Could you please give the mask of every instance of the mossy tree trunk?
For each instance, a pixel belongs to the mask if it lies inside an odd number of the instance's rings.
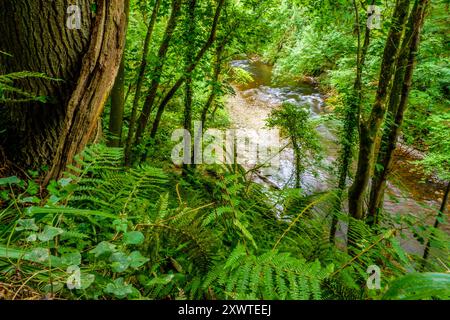
[[[368,209],[368,224],[379,224],[379,212],[382,207],[385,189],[388,176],[392,168],[393,162],[393,158],[404,116],[407,107],[409,95],[412,83],[417,53],[419,47],[421,32],[424,22],[429,0],[418,0],[416,2],[408,24],[407,33],[403,41],[393,85],[390,96],[388,114],[386,122],[386,129],[383,135],[377,161],[377,168],[372,179],[370,198]]]
[[[382,61],[377,92],[371,112],[367,120],[360,119],[359,137],[360,135],[357,171],[352,185],[349,190],[349,212],[352,217],[359,220],[364,219],[364,212],[363,208],[366,191],[370,178],[374,157],[375,142],[386,113],[386,99],[389,93],[389,87],[393,76],[395,63],[409,10],[409,0],[398,0],[395,7],[393,15],[392,24],[387,38]]]

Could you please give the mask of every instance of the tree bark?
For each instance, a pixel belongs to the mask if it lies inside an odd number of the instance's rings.
[[[92,136],[104,107],[105,102],[113,86],[120,64],[125,43],[126,21],[126,1],[120,0],[105,0],[97,2],[98,9],[91,33],[89,49],[84,56],[78,81],[67,106],[67,114],[64,120],[61,136],[58,142],[51,169],[46,177],[45,183],[60,177],[67,166],[72,163],[75,155],[82,151]]]
[[[393,157],[404,116],[407,106],[409,94],[411,88],[417,53],[419,47],[421,31],[424,23],[428,0],[417,1],[411,14],[408,30],[403,42],[393,86],[390,96],[389,104],[388,117],[386,125],[387,129],[383,135],[380,150],[378,154],[377,167],[382,168],[378,172],[376,169],[372,181],[371,194],[368,209],[368,223],[372,225],[379,223],[379,211],[382,205],[387,178],[392,168],[393,161]]]
[[[13,57],[1,58],[2,72],[24,71],[22,70],[45,72],[48,76],[64,80],[59,82],[37,79],[29,79],[15,83],[19,88],[32,91],[37,95],[44,95],[50,97],[49,103],[29,103],[2,107],[2,117],[6,124],[5,140],[1,141],[9,152],[9,157],[19,165],[29,168],[41,168],[44,164],[51,167],[44,180],[44,184],[60,177],[68,164],[72,163],[74,156],[84,148],[94,133],[105,101],[113,85],[119,66],[125,38],[125,2],[120,0],[107,0],[97,1],[97,10],[93,19],[89,1],[78,1],[81,15],[81,29],[69,29],[66,23],[68,6],[72,5],[72,1],[58,0],[51,2],[40,0],[31,1],[19,0],[5,0],[0,3],[0,16],[2,37],[1,50],[11,53]]]
[[[386,107],[385,103],[389,87],[393,74],[395,62],[398,52],[400,42],[403,32],[409,9],[409,0],[397,0],[393,16],[392,24],[387,38],[382,61],[378,88],[375,99],[369,119],[365,121],[361,118],[360,125],[360,138],[358,159],[357,172],[353,183],[349,191],[349,212],[352,217],[359,220],[364,219],[363,203],[364,205],[364,198],[370,177],[371,170],[374,154],[375,141],[386,112]]]
[[[66,22],[68,16],[66,12],[72,1],[66,0],[56,0],[51,2],[44,0],[1,0],[0,5],[0,50],[12,56],[0,55],[0,72],[5,74],[24,71],[41,72],[52,78],[60,79],[63,81],[55,81],[37,78],[29,78],[15,81],[16,88],[32,93],[37,96],[47,96],[46,102],[28,102],[0,105],[0,143],[8,160],[20,167],[34,169],[40,169],[44,166],[51,166],[68,111],[67,105],[72,91],[76,88],[83,56],[89,46],[90,34],[93,24],[90,9],[90,0],[79,1],[81,24],[81,29],[67,29]]]

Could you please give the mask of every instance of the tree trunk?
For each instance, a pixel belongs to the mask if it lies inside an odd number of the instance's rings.
[[[448,200],[450,195],[450,182],[449,182],[446,189],[441,205],[441,206],[436,219],[433,227],[435,228],[435,229],[439,227],[440,223],[440,219],[441,221],[444,217],[444,214],[446,209]],[[430,238],[425,246],[423,258],[422,269],[424,269],[426,262],[428,258],[430,249],[431,247],[431,243]],[[432,238],[434,234],[433,231],[430,237],[431,238]]]
[[[359,11],[355,0],[353,2],[355,13],[355,21],[357,28],[357,41],[358,43],[356,61],[357,68],[353,91],[347,99],[348,105],[345,115],[345,121],[343,129],[343,138],[341,142],[342,146],[340,157],[340,161],[338,187],[335,202],[333,205],[329,241],[334,242],[338,221],[336,214],[341,211],[342,201],[342,197],[347,183],[347,179],[353,158],[353,150],[360,118],[362,95],[362,74],[370,42],[370,38],[371,30],[366,22],[365,27],[364,43],[361,46],[361,25],[359,15]],[[372,5],[376,2],[373,0]],[[367,19],[371,18],[368,15]]]
[[[60,177],[68,164],[72,163],[74,156],[84,148],[94,133],[106,99],[112,87],[119,67],[125,39],[125,2],[121,0],[97,0],[96,12],[91,12],[91,2],[87,0],[79,0],[80,25],[74,24],[75,29],[66,19],[75,17],[67,14],[69,8],[74,2],[67,0],[56,0],[51,2],[42,0],[2,0],[0,4],[0,30],[2,34],[0,50],[10,53],[12,57],[1,56],[0,60],[2,72],[28,71],[43,72],[50,76],[64,81],[55,81],[43,79],[27,79],[14,83],[18,88],[30,91],[39,96],[48,96],[46,103],[36,102],[1,106],[1,117],[6,129],[2,136],[2,143],[9,159],[13,160],[17,165],[29,168],[40,168],[47,164],[50,168],[44,183]]]
[[[149,50],[151,40],[153,33],[154,28],[158,14],[161,2],[161,0],[157,0],[153,8],[151,17],[147,31],[143,49],[141,63],[137,80],[136,89],[134,98],[133,102],[132,111],[130,118],[129,129],[126,142],[125,149],[125,165],[131,165],[131,150],[133,142],[133,137],[135,129],[137,113],[139,103],[141,96],[142,91],[142,87],[144,83],[144,78],[147,65],[147,58]]]
[[[188,5],[187,23],[185,36],[187,41],[186,64],[186,69],[193,63],[195,56],[194,52],[195,48],[195,18],[196,0],[189,0]],[[192,71],[186,75],[185,92],[184,124],[183,125],[186,133],[185,135],[184,141],[190,141],[187,143],[191,144],[192,124],[192,106],[193,98],[192,75]],[[185,150],[191,150],[191,153],[185,153],[184,156],[185,159],[183,167],[183,173],[186,174],[189,167],[188,164],[193,156],[192,148],[186,148]],[[189,131],[189,136],[187,133]]]
[[[360,138],[357,171],[354,181],[349,191],[349,213],[353,218],[361,220],[364,216],[363,208],[364,198],[370,177],[371,170],[374,154],[375,141],[386,112],[386,108],[385,103],[388,92],[389,85],[393,76],[394,66],[400,42],[403,32],[409,9],[409,0],[398,0],[394,9],[393,20],[391,28],[387,38],[382,61],[378,88],[374,104],[370,115],[368,121],[360,120]]]
[[[114,86],[111,93],[111,107],[109,123],[109,133],[111,136],[108,142],[108,146],[113,147],[118,147],[120,146],[122,134],[123,116],[125,104],[125,62],[123,56],[120,65],[118,74],[116,78]]]
[[[225,0],[219,0],[215,13],[214,20],[211,29],[209,37],[199,52],[196,56],[192,64],[186,69],[184,74],[180,77],[166,95],[160,104],[158,108],[156,116],[152,127],[151,134],[151,138],[155,138],[156,136],[161,118],[167,104],[173,97],[179,88],[186,80],[186,74],[190,74],[196,67],[207,51],[208,51],[215,41],[218,24],[221,13]]]
[[[135,138],[135,146],[139,145],[148,123],[155,99],[157,94],[165,60],[173,34],[178,22],[178,17],[181,7],[182,0],[173,0],[171,13],[165,32],[164,37],[159,49],[158,57],[158,61],[153,71],[153,79],[148,93],[139,118],[137,131]]]
[[[216,59],[214,67],[214,71],[211,88],[211,91],[205,104],[202,110],[201,117],[202,128],[206,128],[206,119],[209,111],[215,100],[217,93],[217,87],[219,84],[219,79],[222,68],[222,55],[224,50],[225,44],[223,43],[217,47],[216,52]]]
[[[79,1],[79,5],[81,9],[81,29],[68,29],[66,25],[67,9],[72,2],[68,0],[58,0],[51,3],[44,0],[1,0],[0,5],[0,50],[13,56],[0,55],[0,73],[6,73],[28,71],[45,73],[49,77],[61,79],[64,81],[53,81],[45,79],[31,78],[15,81],[15,87],[29,92],[39,96],[48,97],[46,102],[29,102],[9,104],[0,106],[0,115],[1,127],[4,131],[0,130],[1,138],[0,142],[8,159],[20,167],[38,169],[45,165],[51,165],[67,112],[67,106],[71,93],[76,86],[76,80],[80,74],[80,65],[84,54],[89,44],[92,21],[89,0]]]
[[[397,141],[403,121],[404,112],[406,111],[409,94],[411,87],[417,52],[419,47],[421,31],[424,23],[426,10],[428,4],[428,0],[421,0],[416,2],[411,16],[408,31],[403,42],[393,86],[390,97],[389,105],[388,118],[386,122],[387,129],[382,138],[382,143],[378,155],[377,166],[382,169],[375,172],[372,182],[372,186],[368,211],[368,224],[378,224],[379,220],[379,211],[382,205],[387,178],[392,168],[394,151],[396,150]]]

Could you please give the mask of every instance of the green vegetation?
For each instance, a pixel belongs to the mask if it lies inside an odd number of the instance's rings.
[[[448,40],[448,0],[331,1],[327,0],[174,0],[100,1],[81,16],[86,33],[75,29],[68,40],[66,26],[58,24],[67,13],[62,0],[53,6],[20,6],[24,0],[3,0],[0,4],[0,21],[5,21],[0,44],[0,299],[252,299],[334,300],[423,299],[450,299],[448,205],[450,189],[450,70]],[[197,137],[211,129],[230,129],[238,119],[242,129],[251,128],[253,118],[270,128],[278,128],[290,149],[295,188],[274,183],[274,177],[262,174],[258,165],[251,167],[236,163],[175,165],[172,160],[174,130],[182,128],[192,137],[188,145],[198,145]],[[409,168],[407,179],[418,176],[428,193],[419,198],[402,180],[401,165]],[[322,170],[326,187],[319,190],[302,187],[307,173]],[[31,15],[48,22],[39,35],[24,33]],[[272,70],[271,84],[265,83],[254,69],[255,61]],[[381,21],[366,9],[372,4],[381,9]],[[198,155],[192,149],[184,158],[195,160]],[[371,275],[368,270],[375,265],[382,274]],[[91,8],[91,1],[79,1],[81,8]],[[16,22],[11,11],[24,10]],[[413,150],[418,156],[401,154],[402,149]],[[335,140],[323,137],[324,127]],[[291,91],[278,102],[286,88]],[[377,276],[381,286],[372,287]],[[233,105],[232,96],[243,105]],[[16,31],[24,35],[16,42]],[[106,32],[98,29],[100,20]],[[264,120],[257,117],[264,109]]]

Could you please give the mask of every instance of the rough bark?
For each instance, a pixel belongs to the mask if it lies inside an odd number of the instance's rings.
[[[97,125],[98,120],[103,110],[105,102],[113,86],[120,64],[125,43],[126,19],[126,1],[120,0],[97,1],[97,12],[91,32],[89,48],[83,58],[80,75],[76,87],[72,94],[67,107],[67,112],[51,169],[46,178],[46,182],[53,178],[58,178],[69,164],[71,164],[75,155],[83,150],[91,137]]]
[[[19,0],[5,0],[0,3],[0,16],[2,37],[1,50],[11,53],[13,57],[1,58],[2,72],[27,71],[45,72],[48,76],[64,80],[59,82],[40,79],[30,79],[16,82],[19,88],[31,91],[40,96],[44,95],[49,97],[49,103],[26,103],[22,105],[6,106],[1,108],[2,120],[6,125],[5,137],[1,142],[9,152],[9,157],[22,166],[29,168],[40,168],[44,165],[49,165],[50,169],[44,182],[60,177],[68,164],[72,163],[74,156],[82,150],[94,134],[106,98],[109,94],[119,67],[124,42],[125,18],[125,2],[120,0],[106,0],[98,1],[96,14],[90,11],[91,1],[78,1],[81,12],[81,29],[68,29],[66,23],[68,6],[72,5],[72,1],[56,0],[51,2],[40,0],[31,1]]]
[[[63,81],[53,81],[45,79],[31,78],[15,81],[15,87],[40,96],[48,97],[46,102],[29,102],[0,105],[0,143],[8,160],[20,167],[38,169],[51,164],[67,112],[67,106],[71,93],[76,86],[76,80],[79,76],[82,58],[88,47],[92,22],[89,0],[78,1],[81,11],[81,29],[68,29],[66,25],[67,9],[73,2],[68,0],[56,0],[51,2],[43,0],[1,0],[0,5],[0,50],[12,56],[0,55],[0,72],[4,74],[24,71],[41,72],[52,78],[60,79]]]
[[[379,210],[381,209],[384,196],[384,192],[388,176],[391,171],[393,163],[393,156],[397,146],[397,142],[404,116],[407,106],[409,94],[411,88],[417,53],[419,47],[421,31],[424,23],[428,0],[421,0],[416,2],[410,20],[407,32],[402,45],[402,52],[399,59],[389,102],[389,107],[385,133],[383,134],[381,146],[378,154],[377,167],[382,169],[375,172],[372,182],[370,198],[368,209],[368,224],[379,224]]]
[[[363,208],[366,191],[370,177],[372,162],[373,163],[375,142],[380,128],[386,112],[386,100],[390,83],[392,78],[396,59],[409,9],[409,0],[398,0],[395,7],[391,27],[386,42],[381,67],[378,88],[370,116],[367,120],[360,119],[360,137],[357,170],[354,181],[349,191],[349,213],[353,218],[361,220],[364,216]]]

